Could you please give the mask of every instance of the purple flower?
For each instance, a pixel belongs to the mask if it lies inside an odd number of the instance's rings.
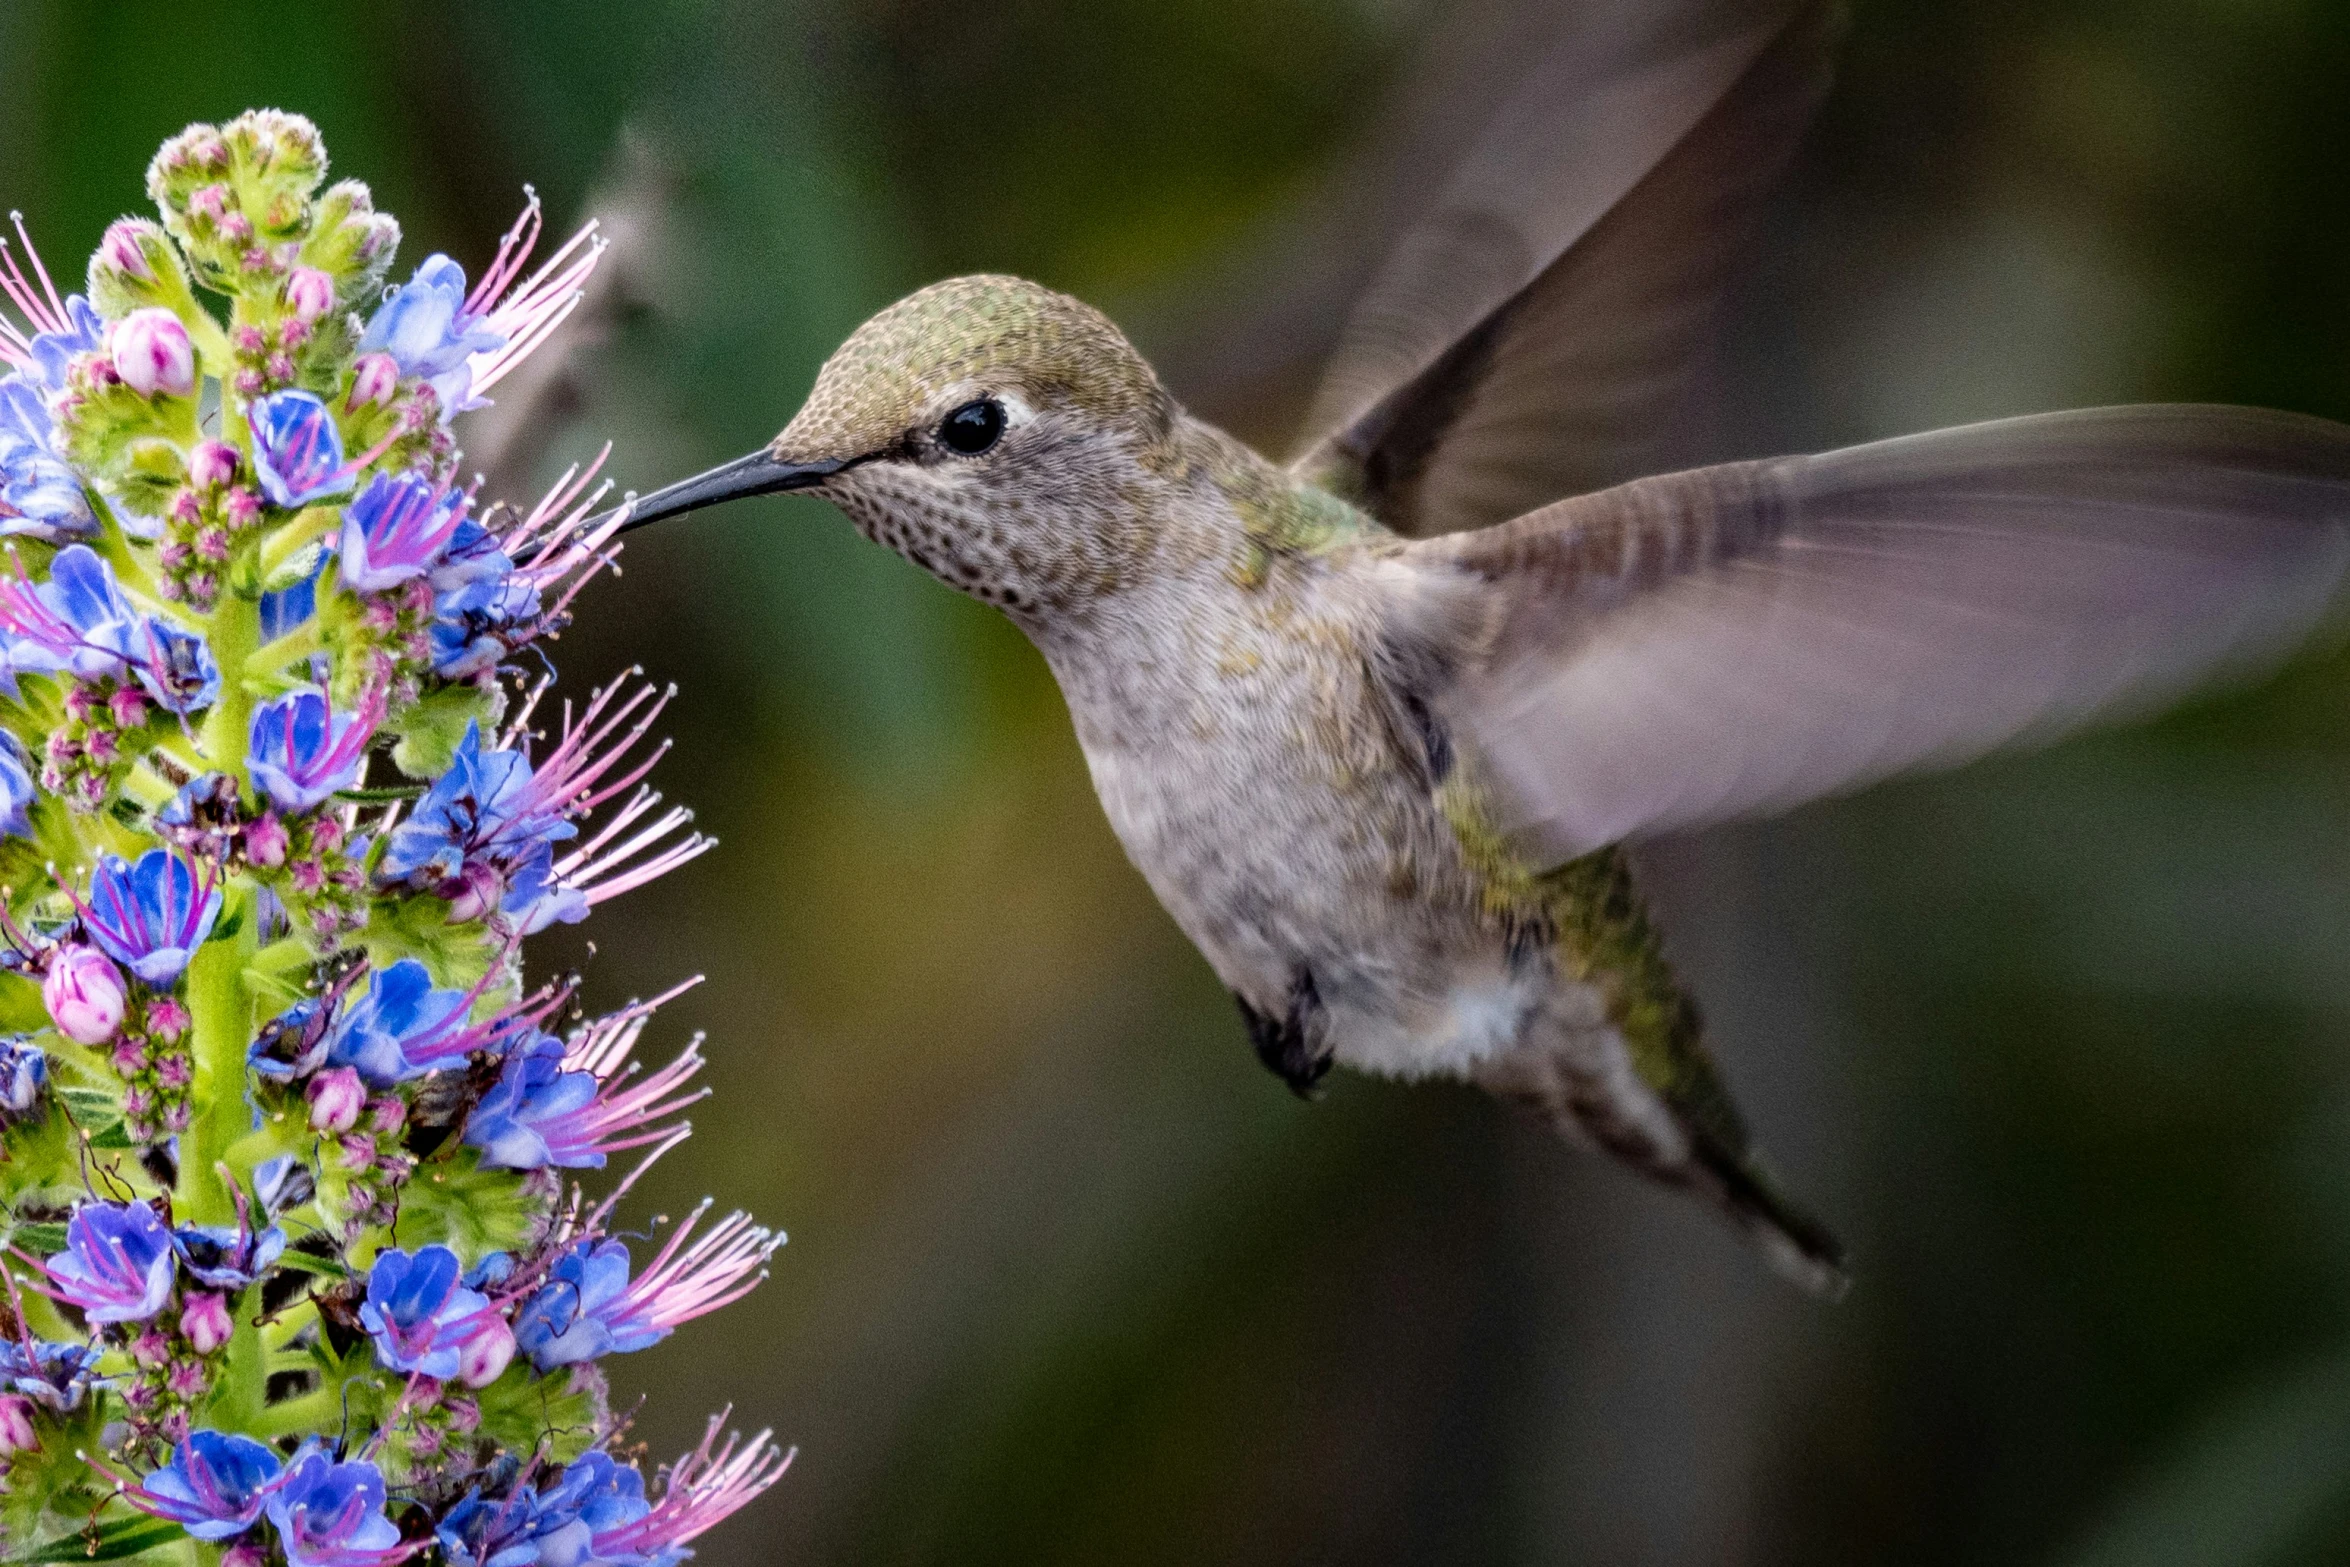
[[[173,1247],[190,1276],[211,1289],[235,1291],[249,1287],[273,1267],[286,1248],[287,1238],[283,1230],[273,1224],[257,1233],[246,1224],[234,1226],[181,1226],[173,1232]]]
[[[766,1277],[763,1265],[783,1238],[753,1225],[741,1212],[729,1215],[689,1248],[685,1241],[710,1205],[706,1201],[691,1214],[642,1274],[631,1280],[629,1251],[621,1241],[581,1240],[554,1265],[547,1280],[526,1302],[513,1324],[518,1345],[542,1374],[560,1366],[645,1348],[667,1336],[678,1325],[740,1299]]]
[[[346,509],[340,541],[340,576],[345,585],[362,592],[379,592],[426,574],[438,563],[463,522],[471,500],[468,493],[412,475],[378,474]]]
[[[504,348],[507,338],[467,310],[466,276],[461,266],[448,256],[436,253],[425,260],[407,284],[389,288],[357,347],[360,354],[388,352],[405,376],[422,379],[432,386],[445,416],[481,405],[471,397],[471,356]]]
[[[108,564],[85,545],[71,545],[54,557],[48,581],[35,586],[21,572],[0,576],[0,629],[6,648],[0,655],[8,674],[68,672],[83,679],[121,678],[133,673],[152,697],[177,714],[209,704],[217,695],[220,672],[203,639],[161,620],[139,614],[124,596]]]
[[[637,1081],[629,1057],[650,1008],[631,1008],[588,1026],[572,1046],[546,1036],[508,1054],[499,1079],[478,1102],[465,1125],[464,1142],[483,1151],[484,1163],[522,1170],[545,1167],[602,1168],[610,1153],[669,1139],[687,1130],[683,1123],[657,1124],[708,1093],[683,1091],[702,1064],[697,1045],[690,1045],[674,1062]]]
[[[564,1136],[565,1129],[594,1104],[600,1086],[594,1074],[563,1071],[565,1048],[561,1040],[543,1037],[507,1056],[498,1082],[485,1093],[466,1122],[464,1142],[483,1151],[483,1162],[521,1171],[553,1165],[570,1168],[602,1168],[606,1158],[590,1139]]]
[[[66,1250],[43,1263],[52,1285],[52,1297],[81,1308],[93,1325],[146,1320],[163,1310],[173,1283],[174,1257],[170,1233],[152,1209],[143,1203],[87,1202],[75,1214],[68,1225]]]
[[[592,1567],[640,1560],[635,1553],[611,1554],[597,1548],[597,1535],[610,1536],[645,1518],[652,1510],[645,1497],[642,1474],[632,1465],[618,1463],[603,1451],[591,1450],[569,1465],[555,1485],[540,1493],[535,1504],[539,1567]]]
[[[161,847],[146,851],[134,865],[117,856],[106,855],[93,879],[89,902],[75,901],[84,925],[97,944],[151,986],[164,987],[175,983],[213,927],[223,903],[219,887],[175,851]]]
[[[359,711],[337,719],[323,693],[302,689],[257,707],[250,723],[249,764],[255,787],[283,812],[304,814],[356,780],[383,709],[381,698],[371,693]]]
[[[38,1102],[48,1080],[47,1058],[43,1051],[27,1042],[26,1036],[0,1037],[0,1117],[27,1115]]]
[[[88,533],[96,524],[79,476],[54,449],[54,428],[45,394],[20,373],[0,380],[0,535],[23,534],[50,540]]]
[[[296,1454],[267,1500],[266,1511],[279,1536],[290,1567],[389,1567],[412,1553],[416,1545],[402,1543],[399,1530],[383,1513],[387,1490],[377,1466],[363,1460],[335,1463],[312,1441]]]
[[[38,286],[12,255],[0,255],[0,288],[34,330],[29,336],[0,317],[0,356],[15,372],[0,380],[0,535],[25,534],[49,540],[89,532],[96,523],[79,477],[56,450],[50,399],[65,388],[69,364],[76,357],[100,349],[104,324],[81,295],[60,299],[35,261]]]
[[[319,567],[303,580],[285,589],[264,593],[260,600],[261,635],[264,642],[272,641],[296,629],[313,618],[316,612],[316,588],[324,569],[323,560]]]
[[[632,755],[668,698],[650,685],[629,688],[625,679],[597,691],[540,764],[518,751],[484,748],[477,725],[469,725],[448,768],[393,833],[375,872],[379,884],[434,892],[453,901],[452,919],[471,920],[495,907],[523,931],[581,917],[586,907],[651,880],[709,848],[711,841],[697,835],[662,842],[691,821],[690,813],[673,809],[630,837],[622,833],[659,804],[659,796],[640,787],[581,849],[556,859],[549,846],[578,836],[571,819],[636,786],[667,748]]]
[[[12,733],[0,729],[0,836],[32,837],[29,808],[37,796],[30,760],[22,744]]]
[[[354,476],[346,469],[341,434],[326,404],[311,393],[288,389],[258,399],[248,409],[256,471],[265,492],[277,506],[293,509],[346,490]]]
[[[447,679],[465,679],[497,665],[540,619],[543,605],[534,579],[517,571],[513,561],[499,546],[497,538],[468,519],[451,540],[443,564],[431,574],[436,593],[433,622],[429,630],[434,671]]]
[[[0,631],[7,634],[7,661],[12,670],[26,672],[68,672],[84,679],[119,678],[124,672],[141,619],[115,581],[111,568],[89,547],[77,544],[60,551],[52,562],[48,581],[35,586],[19,572],[0,578]]]
[[[169,712],[184,715],[210,706],[218,697],[221,673],[204,639],[153,616],[141,619],[129,649],[131,669],[143,689]]]
[[[449,1567],[535,1567],[540,1553],[536,1538],[539,1521],[538,1493],[526,1484],[518,1484],[509,1496],[495,1501],[485,1499],[477,1487],[445,1515],[435,1533]]]
[[[213,1543],[240,1535],[257,1522],[286,1473],[275,1451],[250,1437],[207,1429],[192,1432],[178,1444],[172,1463],[149,1474],[122,1495],[132,1505],[149,1514],[181,1524],[195,1538]]]
[[[385,1087],[417,1077],[436,1066],[464,1058],[476,1033],[467,1023],[468,992],[433,988],[428,969],[417,959],[403,959],[371,975],[366,992],[340,1009],[327,1032],[326,1063],[354,1067],[372,1086]]]
[[[331,1018],[322,1000],[312,997],[302,999],[262,1026],[248,1052],[248,1061],[257,1073],[277,1081],[290,1081],[309,1076],[324,1064],[331,1042]]]
[[[647,1504],[641,1475],[631,1466],[618,1465],[602,1452],[590,1452],[567,1468],[560,1482],[538,1497],[540,1567],[587,1567],[591,1564],[639,1564],[643,1567],[667,1567],[692,1554],[688,1545],[777,1482],[792,1456],[775,1448],[764,1430],[746,1442],[731,1432],[720,1442],[723,1414],[710,1422],[700,1445],[667,1469],[660,1499]]]
[[[94,1377],[102,1352],[99,1347],[65,1342],[0,1339],[0,1386],[61,1414],[77,1408],[85,1390]]]
[[[462,1263],[446,1246],[430,1245],[411,1255],[394,1248],[379,1253],[369,1275],[366,1300],[359,1310],[362,1323],[373,1339],[379,1362],[391,1370],[448,1380],[457,1376],[464,1346],[502,1321],[485,1295],[461,1285]]]
[[[457,882],[468,858],[516,857],[529,842],[556,841],[576,836],[577,828],[540,804],[530,761],[518,751],[483,750],[478,723],[469,723],[447,770],[431,786],[407,819],[394,828],[377,874],[385,882],[405,881],[433,890]]]

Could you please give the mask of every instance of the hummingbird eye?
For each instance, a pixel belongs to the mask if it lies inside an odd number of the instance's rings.
[[[945,416],[938,429],[938,437],[945,446],[961,455],[977,455],[990,449],[1000,438],[1006,423],[1005,410],[1000,402],[992,398],[983,398],[962,405]]]

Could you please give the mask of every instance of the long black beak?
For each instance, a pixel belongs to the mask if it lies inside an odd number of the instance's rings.
[[[811,488],[858,461],[853,458],[804,463],[783,462],[763,449],[626,503],[627,518],[617,531],[622,532],[735,498]]]

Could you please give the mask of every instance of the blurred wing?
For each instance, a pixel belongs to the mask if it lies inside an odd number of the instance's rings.
[[[1429,705],[1483,767],[1502,829],[1545,866],[1623,840],[1787,807],[1914,767],[1952,764],[2010,742],[2046,739],[2096,712],[2152,705],[2215,673],[2260,668],[2325,616],[2350,562],[2350,427],[2278,412],[2182,406],[2095,410],[2002,421],[1814,456],[1730,465],[1649,479],[1538,510],[1498,529],[1411,544],[1403,553],[1420,638],[1452,671]]]
[[[1585,90],[1561,79],[1567,60],[1533,74],[1360,301],[1318,395],[1308,429],[1321,432],[1298,463],[1300,471],[1360,503],[1396,531],[1419,537],[1493,524],[1560,496],[1584,493],[1643,473],[1762,205],[1827,87],[1837,9],[1818,4]]]

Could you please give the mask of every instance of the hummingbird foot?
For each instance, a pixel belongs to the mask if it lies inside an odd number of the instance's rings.
[[[1282,1079],[1299,1098],[1316,1098],[1319,1084],[1330,1068],[1333,1053],[1327,1039],[1327,1016],[1310,971],[1299,967],[1292,980],[1284,1014],[1278,1017],[1259,1010],[1244,997],[1234,995],[1256,1053],[1265,1066]]]

